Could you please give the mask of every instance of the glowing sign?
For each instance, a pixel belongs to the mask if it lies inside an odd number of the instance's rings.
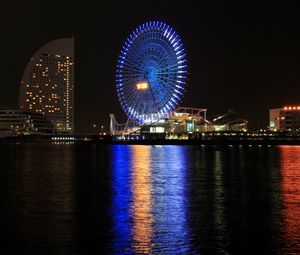
[[[146,82],[140,82],[136,84],[136,89],[140,91],[148,90],[149,86],[150,85]]]

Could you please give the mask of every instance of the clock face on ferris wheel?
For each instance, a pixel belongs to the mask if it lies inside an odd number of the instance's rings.
[[[143,24],[134,30],[127,39],[122,48],[118,61],[116,75],[116,82],[118,97],[123,109],[131,120],[138,124],[148,124],[153,123],[163,118],[168,117],[170,113],[176,109],[185,91],[187,75],[187,64],[185,52],[181,40],[175,31],[165,23],[156,21],[152,21]]]

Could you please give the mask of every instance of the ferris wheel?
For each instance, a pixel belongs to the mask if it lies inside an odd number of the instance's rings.
[[[118,59],[116,74],[116,83],[118,96],[121,106],[131,120],[140,125],[153,123],[163,118],[168,117],[170,113],[176,109],[185,91],[187,75],[187,64],[185,52],[181,40],[175,31],[165,23],[156,21],[151,21],[141,25],[132,32],[125,42]]]

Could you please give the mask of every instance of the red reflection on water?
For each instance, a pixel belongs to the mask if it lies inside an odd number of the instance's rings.
[[[294,252],[300,252],[300,146],[280,146],[281,158],[282,189],[283,207],[283,224],[284,238],[288,247],[285,247],[289,250],[291,250]]]

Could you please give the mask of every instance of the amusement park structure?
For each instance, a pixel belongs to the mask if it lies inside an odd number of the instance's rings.
[[[149,124],[160,120],[169,116],[170,113],[176,109],[185,91],[187,67],[185,51],[182,43],[176,32],[170,27],[164,23],[156,21],[144,23],[134,30],[125,42],[121,51],[118,61],[116,75],[117,94],[122,108],[130,120],[139,125]]]
[[[155,21],[151,21],[141,25],[132,32],[125,42],[121,50],[118,60],[116,74],[116,85],[118,97],[122,108],[129,118],[125,123],[121,124],[117,122],[113,114],[110,115],[110,134],[118,136],[155,133],[166,134],[166,138],[174,138],[182,134],[230,129],[237,129],[242,130],[246,128],[247,122],[243,120],[231,120],[226,122],[227,117],[231,115],[230,112],[211,121],[207,121],[207,109],[184,107],[179,107],[179,104],[186,91],[187,69],[187,63],[185,51],[181,40],[177,33],[169,26],[163,22]]]
[[[170,117],[149,124],[141,125],[137,125],[129,119],[128,119],[126,123],[121,124],[117,122],[113,114],[110,115],[110,133],[113,135],[120,135],[118,136],[127,135],[137,134],[156,133],[165,133],[167,138],[176,138],[180,135],[191,133],[198,133],[220,131],[245,131],[247,128],[247,120],[243,119],[239,119],[235,118],[235,113],[230,111],[213,119],[214,120],[210,121],[206,118],[207,113],[207,109],[203,109],[187,107],[179,107],[168,116]]]

